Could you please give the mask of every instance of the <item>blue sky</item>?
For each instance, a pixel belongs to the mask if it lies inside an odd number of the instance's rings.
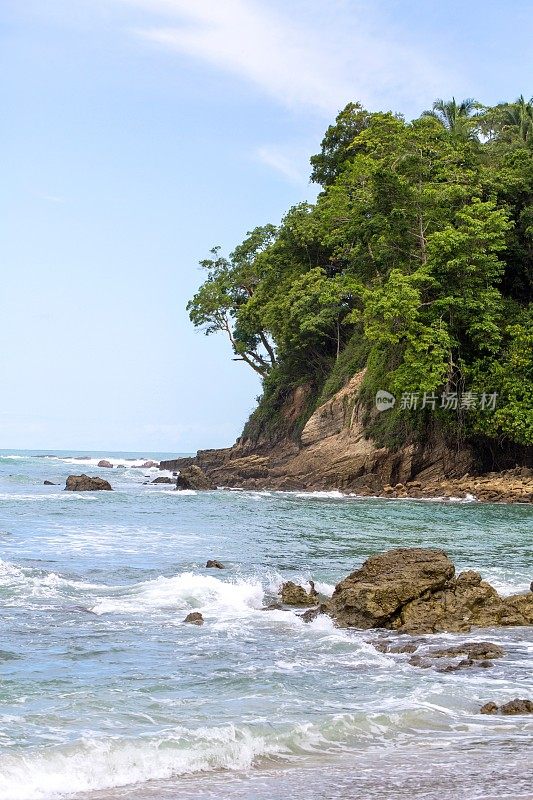
[[[234,362],[224,339],[204,336],[191,327],[184,306],[202,279],[197,263],[216,243],[229,251],[254,225],[277,222],[291,204],[316,196],[308,181],[308,157],[318,150],[323,131],[348,100],[360,100],[373,110],[392,109],[412,118],[438,98],[473,96],[487,104],[531,93],[533,20],[531,0],[501,2],[410,0],[292,0],[33,0],[2,0],[1,7],[3,125],[2,232],[0,447],[186,451],[232,444],[261,391],[257,378],[245,365]]]

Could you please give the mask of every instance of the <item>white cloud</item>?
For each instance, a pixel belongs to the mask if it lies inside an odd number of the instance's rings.
[[[299,184],[307,184],[309,171],[308,160],[308,153],[289,151],[286,148],[275,145],[263,145],[257,149],[255,155],[257,160],[281,174],[285,179],[292,183]]]
[[[442,84],[450,85],[450,75],[445,81],[432,56],[422,54],[420,42],[410,46],[402,41],[402,36],[377,17],[379,4],[373,7],[352,0],[348,3],[341,0],[292,0],[290,7],[254,0],[119,0],[150,12],[150,23],[135,32],[145,40],[201,60],[253,83],[278,101],[292,108],[311,108],[331,118],[349,100],[358,99],[372,108],[391,105],[395,108],[421,109],[437,94],[442,94]]]

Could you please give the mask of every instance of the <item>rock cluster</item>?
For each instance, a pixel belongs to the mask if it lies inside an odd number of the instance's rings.
[[[400,548],[371,557],[358,569],[338,584],[328,605],[328,611],[340,627],[383,628],[417,634],[442,631],[457,632],[469,631],[473,627],[484,627],[533,624],[533,592],[504,598],[475,571],[466,571],[455,577],[454,565],[442,550],[426,548]]]
[[[493,666],[493,659],[504,657],[504,650],[497,644],[490,642],[464,642],[453,646],[437,648],[427,646],[427,641],[421,639],[398,643],[388,637],[371,643],[380,652],[396,655],[410,655],[408,662],[411,666],[424,669],[432,668],[439,672],[445,673],[454,672],[472,667],[489,668]]]
[[[111,491],[112,488],[108,481],[96,476],[92,477],[85,474],[68,476],[66,483],[65,490],[72,491],[93,491],[104,490]]]
[[[521,699],[515,698],[515,699],[506,703],[499,707],[495,702],[491,701],[483,705],[480,710],[480,714],[494,714],[499,713],[505,715],[519,715],[533,713],[533,701],[526,699]]]

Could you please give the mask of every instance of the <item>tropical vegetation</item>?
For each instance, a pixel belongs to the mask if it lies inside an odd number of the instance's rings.
[[[206,278],[188,305],[191,321],[208,334],[221,330],[228,338],[235,359],[241,360],[261,376],[264,392],[248,426],[280,426],[279,412],[285,399],[298,386],[305,387],[309,403],[294,429],[295,433],[312,411],[361,369],[366,368],[361,396],[371,409],[377,389],[387,390],[399,399],[394,408],[383,415],[369,414],[369,435],[391,446],[427,434],[428,425],[458,439],[481,436],[522,445],[533,445],[533,99],[484,107],[473,99],[439,101],[412,122],[395,113],[370,112],[357,103],[349,103],[326,132],[319,153],[311,158],[311,180],[322,188],[315,203],[304,202],[289,209],[279,225],[267,224],[256,228],[226,257],[216,247],[202,263]]]

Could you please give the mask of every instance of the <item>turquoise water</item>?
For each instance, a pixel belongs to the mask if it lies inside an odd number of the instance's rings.
[[[532,510],[525,506],[346,498],[335,493],[315,494],[224,491],[201,493],[174,491],[172,486],[144,485],[161,472],[137,468],[144,460],[165,454],[85,454],[92,458],[0,452],[0,714],[0,800],[44,800],[75,797],[90,800],[197,798],[283,798],[293,794],[310,798],[530,798],[531,722],[526,718],[483,717],[476,713],[483,702],[531,696],[532,638],[529,628],[475,632],[469,635],[428,637],[431,642],[486,639],[503,644],[507,655],[492,667],[445,674],[409,666],[407,656],[382,655],[372,645],[380,633],[338,630],[323,615],[307,626],[291,611],[260,611],[274,597],[281,580],[314,581],[324,594],[369,555],[393,546],[427,545],[444,547],[459,568],[476,568],[502,592],[526,591],[531,581]],[[110,479],[114,493],[65,493],[65,476],[84,471]],[[204,627],[181,624],[190,610],[202,610]],[[127,466],[110,470],[95,468],[99,457]],[[224,561],[224,572],[204,569],[208,557]],[[44,487],[45,478],[60,483]]]

